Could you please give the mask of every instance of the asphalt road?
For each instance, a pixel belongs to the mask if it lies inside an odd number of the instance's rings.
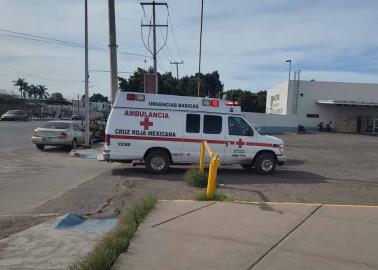
[[[0,215],[13,215],[25,213],[47,201],[56,197],[86,181],[112,168],[114,164],[103,163],[90,160],[69,157],[69,151],[62,148],[51,147],[44,151],[40,151],[31,143],[31,134],[34,129],[43,123],[39,121],[31,121],[27,122],[0,122],[0,165]]]
[[[27,147],[31,145],[31,135],[34,130],[38,127],[44,124],[47,121],[30,121],[24,122],[16,121],[18,122],[12,121],[0,121],[0,135],[2,139],[0,141],[0,152],[7,152],[22,148]]]

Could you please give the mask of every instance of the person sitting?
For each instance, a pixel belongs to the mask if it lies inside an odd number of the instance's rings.
[[[324,123],[323,122],[320,122],[319,126],[318,124],[318,130],[319,132],[323,132],[324,130],[324,125],[323,127]]]
[[[331,132],[331,126],[332,122],[330,120],[329,122],[326,126],[326,130],[327,132]]]

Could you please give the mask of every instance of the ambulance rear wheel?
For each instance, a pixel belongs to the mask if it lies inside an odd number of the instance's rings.
[[[152,173],[158,174],[166,172],[168,170],[170,163],[169,157],[168,156],[165,152],[161,151],[151,151],[147,156],[145,160],[145,164],[147,169]]]
[[[254,163],[254,167],[256,171],[260,174],[267,175],[271,174],[275,171],[276,165],[276,161],[274,155],[270,153],[262,153],[258,155]]]

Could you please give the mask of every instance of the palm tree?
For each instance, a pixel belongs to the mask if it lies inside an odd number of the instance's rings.
[[[29,98],[34,97],[32,98],[36,99],[38,95],[38,87],[32,84],[32,86],[31,84],[28,88],[28,94]]]
[[[17,80],[13,81],[14,85],[14,86],[18,86],[19,88],[21,98],[22,100],[22,97],[26,98],[26,94],[28,91],[28,83],[24,80],[26,79],[18,78]]]
[[[37,85],[37,88],[39,99],[48,99],[46,98],[50,95],[47,92],[48,89],[43,85]]]

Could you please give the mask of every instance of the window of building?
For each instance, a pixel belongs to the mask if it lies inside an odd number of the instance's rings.
[[[249,126],[245,120],[239,117],[229,117],[228,120],[229,135],[244,136],[253,136],[253,129]]]
[[[307,114],[307,116],[306,114],[307,118],[319,118],[319,114]]]
[[[198,114],[187,114],[186,117],[186,132],[189,133],[199,133],[200,131],[200,115]]]
[[[204,115],[204,123],[203,132],[206,134],[220,134],[222,130],[222,117],[220,116],[208,115]]]

